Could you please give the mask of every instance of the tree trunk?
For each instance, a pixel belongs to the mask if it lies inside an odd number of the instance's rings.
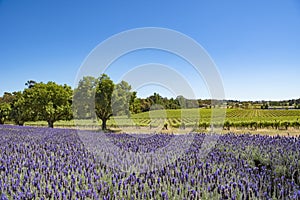
[[[52,121],[48,121],[48,127],[53,128],[54,126],[54,122]]]
[[[107,129],[106,125],[107,119],[102,119],[102,130],[106,130]]]

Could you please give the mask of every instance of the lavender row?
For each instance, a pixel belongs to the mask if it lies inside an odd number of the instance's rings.
[[[241,135],[230,133],[220,136],[217,142],[204,158],[199,153],[206,134],[195,134],[192,143],[182,156],[173,162],[152,171],[140,172],[125,172],[113,166],[107,164],[104,160],[109,160],[111,155],[102,151],[101,157],[86,148],[76,130],[41,128],[9,126],[0,126],[0,199],[300,199],[299,179],[300,165],[300,137],[276,137],[245,134]],[[167,145],[176,136],[159,134],[146,137],[138,137],[127,134],[117,134],[109,133],[104,136],[116,147],[128,152],[155,152]]]

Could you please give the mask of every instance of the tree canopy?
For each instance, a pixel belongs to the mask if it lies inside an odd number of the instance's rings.
[[[97,116],[101,121],[102,119],[102,130],[106,130],[106,123],[109,118],[113,115],[112,110],[112,97],[114,88],[114,84],[112,80],[105,74],[102,74],[99,78],[97,82],[95,94],[95,112]]]
[[[61,120],[67,120],[72,118],[72,112],[71,108],[72,98],[72,90],[70,86],[64,85],[59,85],[54,82],[42,83],[35,83],[33,87],[25,89],[24,92],[26,99],[30,104],[29,106],[32,110],[37,118],[37,119],[47,121],[49,127],[53,127],[54,122]]]
[[[73,104],[73,113],[75,118],[78,119],[87,119],[92,118],[95,114],[95,100],[94,98],[95,94],[95,90],[97,83],[97,78],[90,76],[85,76],[79,81],[78,86],[74,89]]]
[[[14,92],[13,95],[13,99],[11,103],[11,108],[10,119],[14,121],[17,125],[23,126],[26,121],[34,121],[35,116],[35,112],[31,107],[32,102],[30,102],[30,100],[26,95],[25,97],[24,93],[19,91],[20,92]]]
[[[0,103],[0,124],[4,124],[5,120],[7,120],[9,116],[10,112],[11,109],[10,104],[6,103]]]
[[[121,81],[121,82],[115,85],[112,96],[112,107],[113,115],[116,116],[121,115],[125,115],[130,116],[129,104],[131,99],[132,94],[131,91],[131,86],[125,81]]]

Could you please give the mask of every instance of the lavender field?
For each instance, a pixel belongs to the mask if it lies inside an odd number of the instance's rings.
[[[147,199],[300,199],[300,181],[299,177],[300,165],[300,137],[294,137],[264,136],[247,134],[239,135],[232,133],[221,135],[217,143],[205,158],[200,158],[198,152],[206,134],[196,134],[191,146],[180,159],[169,165],[165,166],[158,170],[144,173],[133,173],[123,172],[106,165],[94,154],[86,149],[76,130],[10,126],[3,124],[0,128],[0,199]],[[146,138],[136,138],[126,134],[119,134],[107,133],[108,137],[113,143],[127,151],[154,151],[162,147],[173,136],[159,134]]]

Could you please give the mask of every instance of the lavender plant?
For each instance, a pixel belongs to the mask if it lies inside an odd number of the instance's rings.
[[[1,124],[0,131],[0,199],[300,199],[300,182],[299,178],[300,166],[300,137],[288,137],[252,135],[248,134],[239,135],[232,133],[221,135],[217,143],[207,156],[203,157],[198,153],[206,134],[196,134],[190,147],[183,156],[171,163],[156,170],[139,173],[132,173],[121,171],[113,166],[105,165],[97,155],[87,149],[75,130],[9,126]],[[174,136],[159,134],[148,137],[136,137],[132,135],[107,133],[107,137],[114,145],[127,151],[138,152],[154,152],[163,147]]]

